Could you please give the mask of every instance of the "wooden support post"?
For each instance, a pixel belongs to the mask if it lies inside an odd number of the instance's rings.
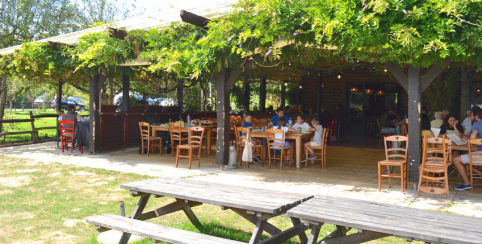
[[[121,111],[124,112],[128,112],[129,110],[129,102],[130,96],[129,92],[130,86],[130,77],[124,73],[122,74],[123,88],[122,87],[123,94],[122,101],[122,106]]]
[[[90,130],[89,147],[91,154],[95,154],[100,151],[101,139],[101,123],[100,125],[101,117],[101,112],[100,108],[101,104],[101,94],[100,94],[102,86],[107,79],[109,75],[95,75],[91,77],[89,84],[89,93],[90,97],[89,106],[89,124]]]
[[[62,82],[60,81],[58,81],[57,98],[56,111],[61,110],[62,93]],[[67,111],[63,111],[66,113],[67,113]]]
[[[285,104],[287,103],[285,103],[286,93],[286,86],[283,85],[285,84],[281,84],[281,99],[280,104],[282,105],[279,105],[283,108],[285,108]]]
[[[418,182],[419,178],[419,166],[421,162],[421,150],[422,146],[421,133],[421,96],[422,92],[421,83],[421,72],[420,68],[416,68],[412,66],[409,66],[408,71],[408,114],[409,122],[408,135],[409,139],[408,148],[408,160],[409,178],[409,182]]]
[[[201,90],[201,111],[205,111],[205,94],[203,89],[199,89]],[[201,84],[200,85],[201,87]]]
[[[184,80],[179,80],[177,86],[177,100],[179,104],[180,108],[180,109],[179,113],[180,112],[184,111],[182,110],[183,106],[183,90]]]
[[[33,112],[31,111],[29,111],[31,123],[32,132],[31,135],[32,138],[31,139],[33,143],[36,143],[36,138],[37,140],[36,136],[37,132],[36,132],[34,123],[35,119],[33,117]]]
[[[266,79],[267,78],[263,77],[261,78],[260,95],[259,97],[260,99],[259,105],[260,105],[259,111],[262,113],[265,113],[266,109]]]
[[[318,117],[319,120],[322,121],[321,118],[322,99],[322,84],[323,84],[321,72],[318,74],[317,91],[317,103],[316,110]]]
[[[228,165],[229,153],[230,129],[230,101],[229,99],[230,89],[242,72],[242,68],[237,68],[231,74],[229,68],[226,68],[211,78],[211,81],[214,85],[217,93],[216,98],[216,109],[218,125],[217,125],[216,160],[217,165]]]
[[[267,220],[258,220],[255,228],[253,232],[253,234],[250,240],[249,244],[253,244],[258,243],[262,235],[265,224],[266,226]]]
[[[244,97],[243,106],[245,107],[246,111],[249,111],[250,99],[250,84],[249,82],[245,82],[244,85]]]

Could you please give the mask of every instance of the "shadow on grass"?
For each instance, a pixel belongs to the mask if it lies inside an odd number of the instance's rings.
[[[214,236],[226,239],[234,240],[246,243],[249,243],[252,234],[241,230],[236,229],[228,228],[220,224],[219,222],[213,221],[214,222],[204,223],[201,227],[197,228],[189,222],[185,222],[181,224],[177,225],[170,226],[170,227],[184,230]],[[155,243],[150,239],[144,239],[139,241],[129,243],[133,244],[148,244]],[[97,234],[92,237],[90,243],[97,244]],[[288,241],[282,243],[291,244],[299,244],[299,242]],[[264,234],[261,239],[261,241],[270,237]],[[162,244],[167,243],[165,242],[161,242]]]

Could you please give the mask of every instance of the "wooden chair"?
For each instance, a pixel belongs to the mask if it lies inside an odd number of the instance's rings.
[[[62,120],[58,122],[59,124],[59,129],[61,134],[61,138],[62,152],[64,152],[64,148],[68,149],[69,140],[70,138],[71,152],[72,154],[73,150],[73,142],[75,122],[70,120]]]
[[[445,198],[447,198],[447,194],[449,194],[448,175],[447,169],[449,165],[450,149],[452,142],[451,138],[448,140],[443,137],[434,137],[428,138],[426,134],[423,139],[423,147],[422,162],[419,168],[419,176],[418,195],[420,196],[422,192],[430,194],[445,194]],[[434,183],[444,184],[442,188],[438,187],[434,187]],[[425,186],[421,185],[425,182]],[[431,183],[431,187],[427,185]]]
[[[385,138],[384,136],[386,160],[378,161],[378,191],[381,191],[381,183],[382,179],[388,179],[389,184],[389,188],[391,188],[391,183],[390,178],[401,178],[401,192],[403,193],[404,189],[407,188],[407,164],[408,156],[407,158],[408,146],[408,137],[402,136],[390,136]],[[388,148],[387,142],[406,142],[406,148]],[[390,166],[396,166],[400,167],[400,174],[396,174],[390,173]],[[385,166],[388,168],[382,171],[381,166]],[[381,175],[386,172],[388,175]]]
[[[260,120],[259,118],[259,123],[262,124],[268,124],[270,120],[266,118],[261,118]]]
[[[201,126],[214,126],[214,123],[212,119],[208,120],[201,120],[200,123]],[[209,128],[211,131],[211,141],[217,140],[217,136],[216,131],[218,131],[214,128]],[[207,141],[205,146],[206,150],[206,154],[207,152]]]
[[[201,126],[213,126],[213,121],[211,120],[200,120],[199,123]]]
[[[382,129],[380,125],[379,119],[377,119],[377,123],[380,136],[379,143],[379,147],[381,146],[381,142],[385,139],[382,138],[389,136],[391,136],[391,133],[389,132],[382,132],[381,129]]]
[[[334,136],[335,136],[337,120],[337,118],[331,118],[327,119],[327,128],[330,128],[330,133],[328,135],[328,141],[331,145],[333,143],[332,138]]]
[[[149,152],[151,149],[151,145],[152,145],[152,149],[154,155],[156,152],[157,147],[159,147],[160,154],[162,157],[162,139],[161,137],[157,137],[151,136],[150,129],[150,124],[145,122],[139,122],[139,124],[141,135],[141,146],[142,156],[144,153],[144,148],[147,148],[147,155],[149,158]],[[147,147],[144,142],[146,139],[147,141]],[[151,144],[151,142],[156,142],[153,144]]]
[[[251,141],[251,128],[237,127],[235,128],[236,132],[236,143],[237,153],[239,160],[239,165],[242,166],[242,154],[244,150],[246,141]],[[252,155],[254,156],[258,156],[262,159],[261,160],[262,167],[264,167],[264,148],[266,148],[262,145],[258,145],[254,146],[254,144],[252,147],[253,151]],[[247,162],[247,165],[249,169],[250,163],[251,162]],[[258,153],[255,152],[255,149],[259,149]],[[243,133],[245,134],[243,137]]]
[[[482,166],[482,158],[473,158],[473,155],[482,155],[482,151],[476,151],[478,150],[477,148],[474,152],[472,146],[481,146],[482,144],[482,140],[480,139],[471,139],[473,140],[468,140],[469,156],[470,161],[469,162],[469,170],[468,174],[470,178],[471,184],[471,191],[472,193],[474,188],[473,185],[473,181],[475,176],[475,179],[482,179],[482,175],[478,174],[474,175],[473,170],[473,166]]]
[[[309,161],[312,163],[310,164],[314,164],[314,161],[321,161],[321,163],[322,167],[326,167],[326,145],[328,142],[328,136],[330,132],[330,128],[325,128],[323,131],[322,141],[322,145],[320,146],[312,146],[312,148],[315,154],[318,155],[316,152],[316,150],[320,150],[320,154],[319,152],[320,157],[315,159],[306,160],[305,163],[305,168],[307,168],[308,162]],[[308,155],[308,152],[305,152],[305,155]]]
[[[269,162],[269,169],[271,169],[271,161],[274,160],[275,168],[277,165],[277,161],[275,160],[280,160],[280,171],[282,168],[283,159],[285,159],[289,164],[290,168],[292,167],[291,162],[291,147],[284,147],[285,136],[285,132],[283,131],[284,130],[271,128],[266,130],[266,135],[268,146],[268,152],[265,152],[268,154]],[[275,135],[277,134],[281,134],[283,138],[276,138]],[[278,158],[276,155],[277,151],[280,151],[280,155]],[[273,156],[271,152],[273,152]],[[286,156],[285,154],[286,151]]]
[[[173,153],[179,144],[180,145],[184,143],[182,142],[187,142],[188,140],[188,138],[182,138],[181,128],[180,124],[176,123],[169,123],[169,128],[171,140],[171,157],[173,157]],[[176,144],[175,142],[177,142],[177,146]]]
[[[181,158],[185,158],[189,159],[189,169],[191,169],[193,159],[197,159],[198,161],[198,167],[200,167],[201,148],[203,136],[204,136],[205,128],[201,127],[190,127],[189,131],[188,142],[187,144],[182,144],[177,146],[176,167],[178,167],[179,159]],[[187,150],[187,155],[181,155],[181,150]],[[196,156],[194,150],[198,149]]]
[[[191,122],[191,123],[196,125],[200,123],[202,121],[199,119],[193,119]]]

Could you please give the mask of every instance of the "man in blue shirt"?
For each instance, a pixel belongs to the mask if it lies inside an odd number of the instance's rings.
[[[463,190],[470,189],[471,185],[469,180],[465,169],[464,164],[470,164],[470,159],[469,154],[465,154],[454,157],[453,162],[454,165],[457,169],[459,173],[462,177],[464,182],[459,186],[455,187],[456,190]],[[482,109],[477,109],[473,110],[473,114],[475,121],[470,132],[469,139],[482,139]],[[472,156],[474,158],[482,158],[482,155],[478,154]],[[474,173],[481,174],[481,172],[474,167]],[[478,146],[478,151],[482,151],[482,146]],[[461,139],[464,141],[466,139]]]
[[[278,126],[278,120],[280,117],[284,117],[288,123],[290,119],[290,117],[286,115],[285,114],[284,109],[280,107],[280,108],[277,109],[277,115],[273,116],[270,122],[275,126]]]

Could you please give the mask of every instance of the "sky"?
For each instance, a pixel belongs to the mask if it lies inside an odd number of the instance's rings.
[[[221,6],[225,6],[229,4],[236,3],[238,0],[130,0],[137,4],[142,4],[146,9],[146,15],[150,15],[162,13],[172,13],[172,11],[184,9],[186,10],[195,8],[199,8],[205,10],[215,8]]]

